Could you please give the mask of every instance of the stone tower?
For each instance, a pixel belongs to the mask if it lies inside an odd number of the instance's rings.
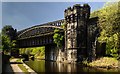
[[[83,52],[82,51],[82,50],[87,50],[87,20],[89,19],[90,13],[90,6],[87,4],[82,5],[84,6],[80,6],[80,4],[77,4],[75,5],[71,8],[72,7],[67,7],[69,8],[65,9],[64,13],[65,19],[65,49],[67,53],[67,60],[70,62],[76,62],[78,59],[79,55],[76,54],[79,53],[79,54]],[[80,52],[79,50],[80,50],[81,50]]]

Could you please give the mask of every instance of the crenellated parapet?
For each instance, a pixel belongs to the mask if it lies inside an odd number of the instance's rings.
[[[65,9],[64,14],[65,19],[67,23],[72,23],[77,21],[77,19],[81,19],[79,18],[84,19],[89,19],[90,15],[90,6],[88,4],[84,4],[83,6],[79,4],[77,4],[72,7],[67,7],[69,8]]]
[[[90,6],[88,4],[84,4],[83,6],[79,4],[74,5],[73,7],[69,7],[66,9],[65,9],[64,13],[65,21],[66,25],[65,23],[65,33],[66,39],[65,37],[66,41],[65,39],[67,45],[66,45],[66,49],[71,48],[78,48],[82,45],[78,45],[81,44],[82,41],[80,40],[84,38],[83,37],[79,35],[81,35],[82,34],[86,36],[85,34],[87,34],[86,31],[87,33],[86,29],[87,31],[87,20],[89,20],[90,12]]]

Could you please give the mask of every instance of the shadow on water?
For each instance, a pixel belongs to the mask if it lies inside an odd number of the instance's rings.
[[[24,62],[29,66],[35,71],[38,73],[41,72],[118,72],[118,70],[114,70],[116,69],[113,70],[101,69],[96,68],[86,67],[82,65],[78,64],[70,64],[64,63],[54,62],[42,60],[36,61],[38,60],[33,61],[32,60]]]

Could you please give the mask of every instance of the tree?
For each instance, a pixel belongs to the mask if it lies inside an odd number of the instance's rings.
[[[53,37],[54,41],[57,45],[57,47],[60,47],[58,48],[62,47],[62,43],[63,43],[64,36],[60,31],[59,29],[55,29],[54,32],[54,36]],[[64,23],[63,25],[62,23],[61,28],[63,28],[64,30],[65,26]]]
[[[2,33],[3,35],[7,35],[9,29],[13,28],[12,27],[11,25],[7,25],[2,28]]]
[[[91,16],[91,17],[95,17],[95,16],[99,17],[98,24],[98,25],[101,29],[101,32],[99,38],[98,36],[98,41],[102,43],[102,42],[106,42],[106,54],[108,55],[112,55],[110,56],[116,57],[118,56],[117,52],[118,52],[119,49],[120,51],[120,45],[119,47],[120,43],[120,20],[119,22],[120,18],[120,12],[119,8],[120,10],[119,4],[120,2],[114,2],[116,3],[112,3],[108,4],[108,3],[101,9],[92,13]]]
[[[63,37],[63,35],[61,34],[59,29],[55,29],[54,32],[55,33],[53,37],[54,41],[57,45],[57,47],[62,47]]]
[[[8,36],[4,35],[2,35],[2,47],[3,51],[9,51],[9,50],[11,47],[11,42]]]
[[[15,29],[10,25],[5,25],[2,29],[2,35],[7,35],[9,37],[11,41],[16,39],[17,35],[17,30]]]
[[[3,27],[2,30],[2,36],[1,34],[2,42],[2,47],[1,45],[3,52],[7,52],[15,49],[16,47],[16,40],[12,40],[15,39],[13,37],[15,36],[11,36],[15,34],[15,32],[12,32],[15,30],[11,27],[13,26],[7,25]]]

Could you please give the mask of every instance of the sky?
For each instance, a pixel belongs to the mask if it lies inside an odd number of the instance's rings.
[[[91,7],[91,12],[99,9],[103,7],[105,3],[106,2],[2,2],[2,26],[0,26],[0,30],[3,26],[8,25],[12,25],[13,28],[17,29],[17,31],[24,30],[22,29],[28,28],[33,26],[38,25],[45,23],[54,21],[62,19],[64,19],[64,11],[67,7],[71,6],[71,7],[75,4],[81,4],[88,3]]]

